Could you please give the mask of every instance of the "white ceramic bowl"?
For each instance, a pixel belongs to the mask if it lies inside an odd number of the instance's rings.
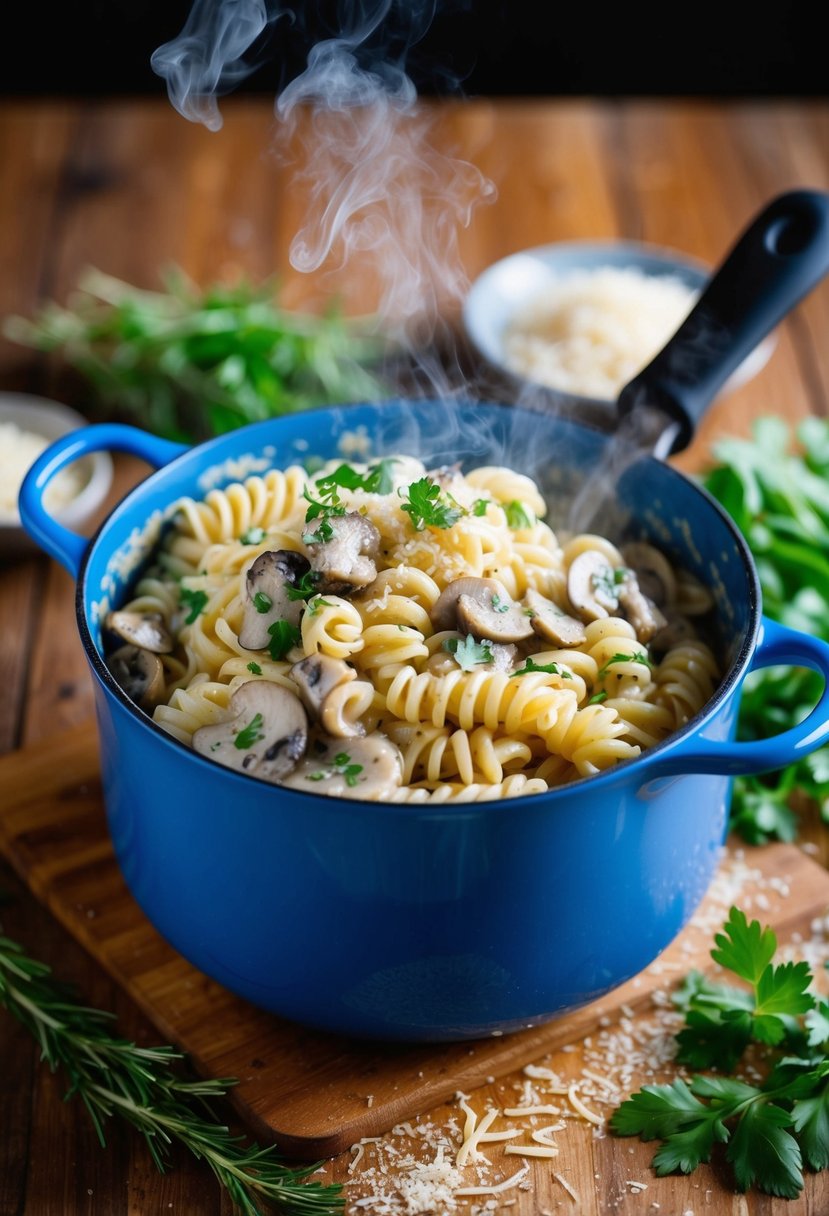
[[[675,250],[642,242],[618,240],[600,241],[574,240],[526,249],[507,256],[485,269],[471,285],[463,306],[462,319],[467,338],[476,354],[518,395],[527,390],[546,392],[576,404],[611,406],[615,398],[599,399],[537,381],[516,370],[505,349],[505,338],[512,321],[556,281],[576,272],[631,268],[645,274],[679,279],[693,290],[695,299],[714,270],[697,259]],[[749,355],[732,375],[721,392],[729,391],[746,382],[765,365],[776,343],[776,334],[771,334]]]
[[[0,391],[0,424],[11,424],[22,430],[40,435],[49,443],[70,432],[87,425],[87,419],[70,407],[53,400],[25,393]],[[61,524],[80,532],[104,502],[112,484],[113,466],[110,453],[102,452],[86,456],[70,467],[79,474],[79,490],[54,514]],[[0,557],[37,551],[37,546],[20,525],[19,519],[0,515]]]

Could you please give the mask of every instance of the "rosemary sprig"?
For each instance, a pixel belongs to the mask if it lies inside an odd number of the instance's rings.
[[[113,1014],[78,1004],[69,990],[52,978],[49,966],[28,956],[20,945],[0,935],[0,1004],[32,1033],[53,1073],[62,1069],[68,1081],[67,1098],[76,1096],[85,1104],[101,1143],[105,1146],[104,1123],[118,1115],[141,1133],[160,1172],[169,1166],[169,1149],[176,1140],[207,1164],[242,1216],[262,1216],[262,1200],[285,1216],[333,1216],[342,1212],[344,1203],[340,1186],[303,1181],[318,1168],[316,1164],[292,1169],[281,1162],[275,1147],[244,1143],[242,1137],[232,1135],[210,1108],[210,1100],[220,1098],[236,1083],[232,1078],[186,1080],[175,1071],[175,1062],[186,1058],[170,1046],[142,1047],[114,1035],[109,1028]]]

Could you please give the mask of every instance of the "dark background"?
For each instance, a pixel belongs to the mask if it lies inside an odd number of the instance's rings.
[[[805,3],[775,7],[773,18],[754,8],[737,11],[733,4],[653,7],[642,4],[597,5],[571,0],[565,5],[531,0],[439,0],[428,34],[407,53],[405,68],[423,95],[460,93],[466,96],[597,95],[825,96],[829,79],[825,41]],[[0,23],[0,96],[164,95],[165,85],[149,65],[153,50],[179,33],[192,7],[188,0],[26,0],[19,9],[8,0]],[[232,92],[271,94],[304,67],[309,46],[330,32],[338,2],[354,15],[361,0],[295,0],[298,22],[278,22],[278,36],[253,48],[259,66]],[[394,0],[399,12],[411,11],[414,0]]]

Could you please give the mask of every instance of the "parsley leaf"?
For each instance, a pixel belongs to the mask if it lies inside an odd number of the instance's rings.
[[[321,498],[330,498],[333,502],[338,502],[337,487],[379,494],[389,494],[394,486],[392,467],[397,462],[397,458],[383,458],[370,466],[366,473],[362,474],[346,463],[342,464],[335,470],[321,478],[317,479],[315,483]]]
[[[465,640],[454,638],[444,640],[443,649],[453,656],[458,665],[465,671],[471,670],[474,666],[489,663],[493,661],[492,643],[488,641],[478,641],[470,633]]]
[[[479,498],[473,503],[472,514],[476,517],[482,517],[486,515],[490,503],[488,499]]]
[[[239,731],[236,735],[234,741],[234,746],[240,750],[244,750],[250,748],[257,742],[264,738],[264,733],[260,732],[263,724],[263,717],[261,713],[256,713],[248,725]]]
[[[182,605],[189,610],[188,614],[185,618],[185,624],[192,624],[203,611],[208,602],[209,596],[204,590],[190,590],[181,586],[180,591],[180,600]]]
[[[255,526],[249,528],[240,535],[240,542],[245,545],[258,545],[265,537],[266,533],[264,529],[260,527]]]
[[[532,527],[536,522],[534,513],[523,503],[516,499],[502,505],[506,516],[507,525],[510,530],[518,530]]]
[[[297,581],[295,586],[286,585],[285,590],[289,600],[294,601],[301,599],[307,600],[310,597],[315,595],[315,583],[319,581],[320,576],[319,572],[313,570],[309,570]]]
[[[642,652],[628,654],[620,653],[616,653],[599,668],[597,674],[597,678],[601,679],[605,676],[612,665],[625,662],[633,662],[641,664],[649,668],[652,666],[650,659]]]
[[[273,606],[273,601],[265,592],[257,591],[253,597],[253,603],[256,609],[259,614],[265,614],[269,612]]]
[[[355,788],[360,779],[360,775],[363,771],[363,765],[351,762],[351,756],[347,753],[340,753],[335,756],[331,765],[307,775],[307,780],[314,781],[320,781],[336,775],[344,776],[347,786]]]
[[[270,636],[268,648],[271,659],[276,662],[284,659],[288,652],[299,643],[301,635],[299,628],[280,618],[271,624],[268,629]]]
[[[527,656],[524,667],[511,673],[510,679],[512,678],[534,672],[542,672],[572,679],[572,673],[561,667],[558,663],[554,662],[546,664],[537,664],[531,656]]]
[[[324,600],[321,595],[316,595],[308,601],[307,605],[310,616],[314,617],[319,614],[323,607],[333,607],[334,605],[329,601]]]
[[[246,666],[251,673],[255,675],[262,675],[262,669],[260,665],[254,661],[250,661]]]
[[[444,496],[439,485],[426,476],[397,491],[399,495],[408,499],[401,509],[409,514],[415,530],[420,531],[427,527],[450,528],[466,513],[448,493]]]
[[[751,1042],[764,1044],[771,1067],[764,1081],[756,1086],[732,1075],[694,1075],[689,1085],[678,1079],[669,1085],[645,1086],[616,1109],[609,1124],[615,1133],[663,1141],[652,1162],[657,1173],[690,1172],[709,1159],[715,1142],[727,1143],[726,1158],[732,1167],[736,1186],[741,1192],[753,1187],[766,1194],[792,1199],[802,1192],[804,1161],[811,1169],[829,1169],[829,1057],[818,1050],[829,1042],[829,1002],[817,1002],[809,990],[813,979],[807,962],[775,964],[777,936],[733,906],[710,955],[747,986],[739,988],[711,981],[696,971],[689,974],[674,1000],[685,1013],[685,1027],[678,1033],[678,1061],[696,1068],[718,1068],[724,1073],[734,1068]]]

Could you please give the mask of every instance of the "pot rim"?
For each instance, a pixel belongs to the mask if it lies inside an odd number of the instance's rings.
[[[699,730],[719,709],[745,677],[761,625],[761,590],[754,558],[745,539],[733,519],[706,488],[667,462],[645,453],[640,459],[658,466],[693,489],[726,527],[741,557],[749,585],[749,625],[736,656],[712,697],[684,726],[637,756],[617,763],[598,774],[589,775],[536,794],[457,803],[390,803],[341,797],[285,787],[275,783],[272,788],[318,805],[321,800],[343,810],[373,810],[413,815],[444,813],[495,813],[497,808],[552,802],[561,803],[587,786],[596,791],[628,778],[633,768],[639,766],[643,784],[648,778],[648,768]],[[272,418],[253,423],[192,446],[129,489],[96,528],[84,550],[77,573],[75,597],[76,617],[81,641],[93,671],[106,693],[110,694],[157,740],[213,773],[218,766],[226,778],[241,783],[240,790],[263,789],[271,785],[250,774],[225,767],[195,751],[163,729],[125,693],[112,676],[94,642],[87,620],[84,604],[87,569],[102,534],[116,514],[127,508],[149,483],[161,477],[181,461],[220,445],[242,432],[249,434],[260,429],[270,429],[278,419]],[[607,434],[598,426],[565,417],[560,420],[578,429]],[[521,410],[522,406],[503,402],[475,402],[471,404]],[[320,412],[350,408],[336,405],[321,408]]]

